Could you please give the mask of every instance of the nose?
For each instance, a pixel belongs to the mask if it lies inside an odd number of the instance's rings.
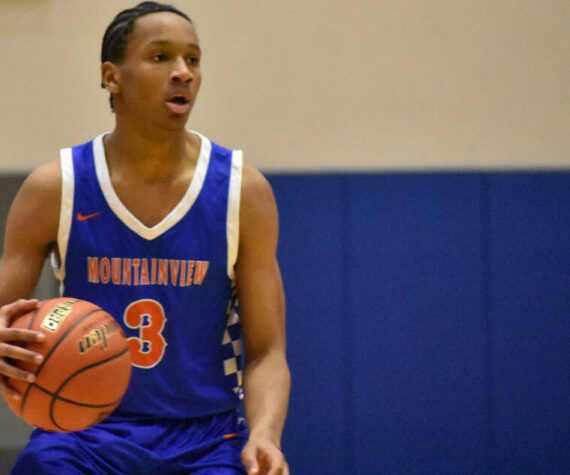
[[[194,76],[186,61],[183,57],[178,57],[174,63],[173,68],[171,72],[170,78],[171,82],[176,83],[187,83],[191,82]]]

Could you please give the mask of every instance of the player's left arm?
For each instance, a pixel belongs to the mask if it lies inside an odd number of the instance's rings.
[[[240,209],[240,239],[236,273],[245,351],[244,383],[245,413],[251,435],[242,453],[242,460],[249,473],[270,474],[288,474],[288,467],[281,450],[281,438],[287,411],[290,388],[290,372],[286,361],[285,340],[285,302],[282,281],[276,255],[278,236],[278,219],[276,203],[270,185],[258,171],[244,165]]]

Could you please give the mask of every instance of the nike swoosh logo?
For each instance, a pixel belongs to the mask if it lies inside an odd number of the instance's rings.
[[[77,215],[77,220],[80,221],[84,221],[92,218],[101,214],[103,212],[101,211],[102,212],[91,213],[93,214],[83,215],[80,211]]]

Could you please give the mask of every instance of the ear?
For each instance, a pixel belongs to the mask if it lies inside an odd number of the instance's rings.
[[[107,89],[110,94],[116,94],[120,92],[120,72],[116,65],[112,63],[107,61],[102,64],[101,69],[101,87]]]

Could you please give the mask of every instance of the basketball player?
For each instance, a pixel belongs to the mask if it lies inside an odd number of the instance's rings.
[[[21,397],[8,383],[8,377],[32,381],[34,376],[15,367],[9,359],[40,362],[41,357],[17,345],[42,339],[35,331],[7,329],[12,319],[38,306],[32,296],[46,257],[52,250],[63,295],[93,301],[121,321],[132,343],[133,374],[130,386],[118,409],[102,422],[87,430],[68,434],[50,433],[36,429],[13,469],[13,474],[68,474],[289,473],[279,445],[288,403],[290,376],[285,357],[284,298],[276,251],[278,230],[276,205],[269,185],[259,172],[242,162],[241,152],[228,150],[185,128],[201,83],[199,38],[189,17],[173,7],[147,1],[120,13],[108,27],[102,45],[102,86],[109,91],[116,122],[114,130],[86,144],[63,150],[59,159],[38,168],[27,179],[15,199],[8,218],[0,277],[0,389],[7,398]],[[240,366],[242,339],[245,354],[243,373]],[[240,413],[242,395],[246,425]]]

